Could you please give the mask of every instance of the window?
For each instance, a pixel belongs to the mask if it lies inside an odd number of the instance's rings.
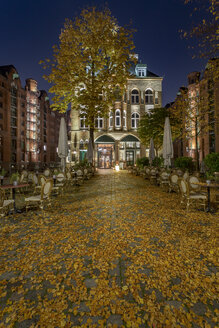
[[[145,103],[148,104],[153,104],[154,103],[153,100],[153,94],[152,90],[146,90],[145,95]]]
[[[87,128],[86,117],[85,115],[84,115],[80,117],[80,128],[83,129]]]
[[[141,77],[145,77],[146,75],[146,69],[144,68],[138,68],[138,76]]]
[[[102,129],[103,127],[103,118],[102,118],[98,116],[95,121],[95,127],[99,129]]]
[[[126,121],[126,110],[123,110],[123,127],[127,127],[126,124],[127,124]]]
[[[139,102],[139,94],[138,90],[134,89],[133,91],[132,89],[131,97],[133,105],[134,104],[138,104]]]
[[[113,113],[114,112],[110,111],[109,118],[109,127],[112,128],[113,126]]]
[[[115,113],[115,125],[116,127],[120,127],[121,125],[121,113],[119,109],[117,109]]]
[[[131,127],[133,128],[137,128],[138,126],[140,115],[137,113],[133,113],[131,116]]]

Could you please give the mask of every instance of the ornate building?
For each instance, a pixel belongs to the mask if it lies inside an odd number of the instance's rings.
[[[140,118],[152,108],[162,107],[162,80],[164,79],[149,71],[146,64],[137,64],[132,70],[133,77],[127,80],[127,85],[125,94],[121,97],[118,92],[118,97],[109,113],[108,118],[97,117],[95,121],[95,126],[96,130],[94,135],[95,145],[94,153],[95,157],[95,165],[100,168],[110,168],[119,162],[121,168],[129,165],[133,165],[136,161],[136,159],[141,157],[146,156],[146,148],[141,143],[138,136],[137,129]],[[79,112],[71,108],[71,159],[73,162],[83,160],[86,156],[89,137],[89,127],[86,126],[86,120],[85,116],[81,116]]]

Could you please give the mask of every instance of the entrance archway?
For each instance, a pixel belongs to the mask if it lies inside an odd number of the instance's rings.
[[[112,167],[114,160],[114,146],[115,142],[114,139],[109,136],[105,135],[101,136],[95,140],[95,144],[97,145],[97,167],[100,168],[105,169],[109,169]]]

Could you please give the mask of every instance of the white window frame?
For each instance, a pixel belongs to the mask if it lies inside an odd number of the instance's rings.
[[[117,109],[115,112],[115,127],[118,127],[116,128],[121,127],[121,113],[120,109]],[[118,124],[117,123],[117,119],[119,119]]]
[[[150,104],[148,105],[153,104],[154,104],[154,99],[153,90],[151,89],[147,89],[145,92],[145,104]],[[147,96],[149,101],[146,101],[146,98]],[[149,92],[151,93],[148,93]]]
[[[113,111],[110,111],[109,116],[109,128],[113,128]]]
[[[98,129],[103,129],[104,125],[103,118],[99,116],[98,116],[95,121],[95,127]]]
[[[85,129],[89,127],[86,125],[86,115],[84,115],[80,117],[80,129]]]
[[[137,129],[140,118],[140,114],[136,112],[134,112],[133,114],[132,112],[131,119],[131,128],[133,129]]]
[[[139,104],[140,94],[138,89],[133,89],[131,93],[131,103],[134,104]],[[137,91],[137,93],[132,93],[136,91]]]
[[[141,77],[146,77],[146,69],[144,68],[138,68],[138,76]]]
[[[123,127],[125,127],[126,129],[127,125],[127,121],[126,110],[123,110]]]

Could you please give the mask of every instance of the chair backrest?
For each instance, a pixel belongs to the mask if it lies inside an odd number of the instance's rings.
[[[32,179],[33,173],[31,172],[28,173],[28,179],[27,177],[28,182],[32,182],[34,180]]]
[[[182,178],[179,178],[178,181],[179,186],[181,193],[185,196],[187,196],[189,193],[189,189],[187,181]]]
[[[178,182],[179,177],[176,173],[172,173],[170,176],[170,182],[174,184],[177,184]]]
[[[41,199],[49,198],[50,194],[52,189],[53,183],[52,179],[47,179],[42,187],[41,192]]]
[[[83,172],[81,170],[77,170],[76,175],[77,173],[78,178],[79,177],[83,176]]]
[[[27,180],[25,174],[23,172],[20,177],[20,183],[23,182],[25,182]]]
[[[88,172],[88,171],[85,167],[84,172],[85,176]]]
[[[3,207],[3,205],[5,197],[5,191],[4,190],[0,188],[0,207]]]
[[[38,179],[36,174],[33,174],[32,177],[32,181],[34,185],[37,185],[38,183]]]
[[[24,178],[27,178],[28,174],[29,173],[25,170],[22,170],[21,175],[24,175]]]
[[[68,172],[67,170],[66,175],[67,180],[71,180],[71,174],[69,170]]]
[[[176,172],[176,173],[179,177],[183,176],[183,171],[181,169],[177,169]]]
[[[39,183],[42,187],[45,183],[46,179],[44,175],[40,175],[39,178]]]
[[[164,172],[161,172],[160,176],[162,180],[164,180],[168,179],[169,175],[167,172],[163,171]]]
[[[188,180],[189,182],[189,187],[192,189],[197,191],[200,190],[200,186],[194,183],[199,183],[200,181],[200,179],[196,176],[190,176]]]
[[[50,175],[50,170],[49,169],[45,169],[43,173],[45,177],[49,177]]]
[[[56,177],[57,181],[59,182],[63,182],[65,178],[65,175],[63,173],[59,173]]]
[[[186,171],[183,175],[183,179],[186,180],[189,178],[189,172]]]

